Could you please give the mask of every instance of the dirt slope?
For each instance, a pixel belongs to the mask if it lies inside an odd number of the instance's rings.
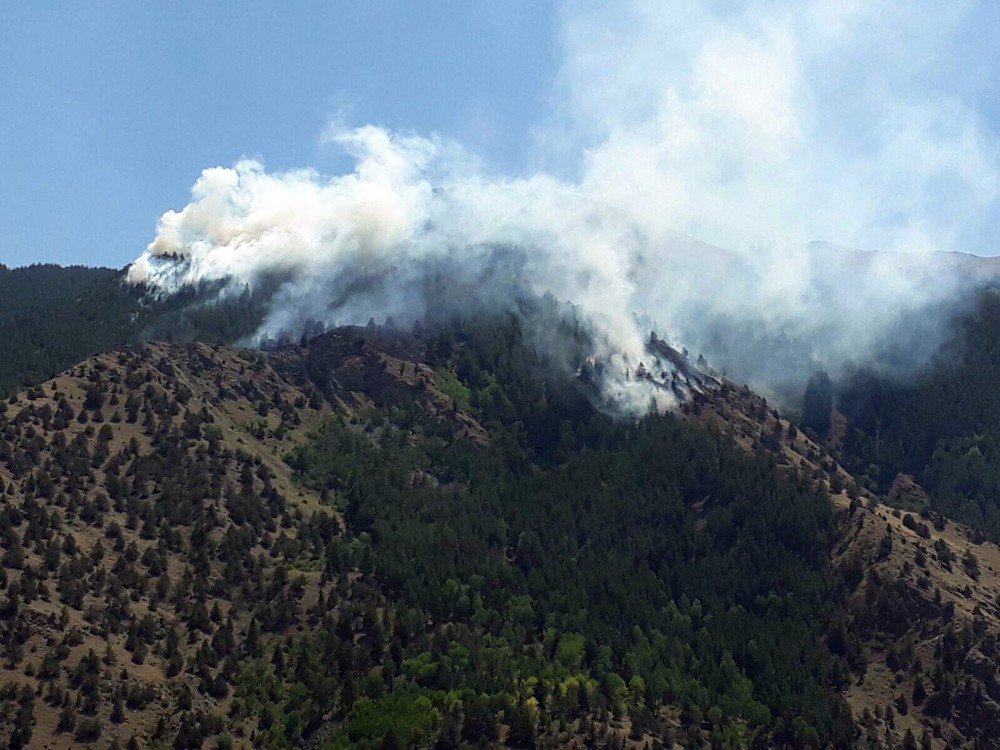
[[[227,719],[238,675],[235,657],[253,650],[265,654],[271,639],[341,612],[337,600],[351,589],[353,572],[329,570],[327,548],[338,543],[341,525],[328,497],[297,487],[283,456],[329,419],[341,419],[365,430],[365,405],[387,399],[452,418],[460,435],[485,441],[485,431],[441,391],[441,376],[423,365],[333,334],[307,348],[295,347],[270,354],[196,344],[184,346],[153,344],[110,352],[90,359],[38,387],[11,398],[0,413],[0,555],[0,632],[4,655],[0,668],[0,743],[65,749],[89,742],[150,745],[170,742],[187,721],[194,740],[227,731],[239,747],[251,747],[256,721]],[[308,367],[326,367],[323,381],[306,378]]]

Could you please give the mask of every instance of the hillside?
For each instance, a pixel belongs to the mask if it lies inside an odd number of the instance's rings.
[[[831,553],[831,563],[843,577],[847,595],[843,610],[831,618],[826,645],[850,667],[851,676],[841,684],[858,726],[857,747],[997,747],[1000,730],[1000,686],[998,682],[1000,623],[1000,549],[972,528],[948,520],[928,507],[924,494],[920,512],[904,511],[883,501],[899,503],[902,492],[923,493],[917,485],[900,481],[886,499],[869,493],[836,462],[831,453],[766,407],[766,403],[748,391],[728,390],[712,401],[696,404],[687,411],[690,418],[712,422],[736,438],[746,450],[770,450],[779,466],[804,472],[827,488],[837,515],[838,540]]]
[[[175,341],[201,340],[216,343],[232,342],[253,332],[260,320],[259,298],[249,292],[215,301],[209,290],[190,290],[174,298],[160,300],[145,298],[139,289],[124,284],[121,270],[77,266],[35,265],[12,269],[0,265],[0,395],[7,395],[28,385],[35,385],[87,357],[121,345],[156,338]]]
[[[3,343],[0,359],[0,394],[15,390],[27,383],[37,383],[84,358],[131,339],[132,324],[130,318],[139,310],[138,297],[121,286],[118,272],[104,268],[63,267],[44,265],[13,269],[0,265],[0,339]]]
[[[224,282],[184,288],[162,297],[143,287],[125,284],[126,270],[45,265],[10,268],[0,266],[0,395],[39,383],[86,357],[120,345],[155,340],[228,344],[246,341],[257,335],[270,301],[288,279],[277,272],[258,281],[253,289],[227,288]],[[748,382],[760,392],[777,395],[785,405],[797,405],[810,370],[825,363],[816,360],[819,340],[831,331],[784,323],[750,310],[726,313],[703,302],[718,298],[721,279],[726,279],[728,298],[755,298],[755,289],[767,283],[751,255],[720,248],[681,234],[668,234],[662,257],[639,258],[634,281],[639,296],[661,297],[671,292],[648,285],[663,277],[686,289],[692,303],[679,310],[673,334],[739,383]],[[999,259],[956,253],[907,253],[865,252],[818,242],[782,249],[783,261],[801,271],[801,287],[793,293],[811,300],[817,321],[845,320],[854,310],[855,294],[841,295],[840,290],[867,290],[865,294],[880,295],[879,278],[891,285],[904,280],[915,296],[928,292],[928,308],[915,307],[881,346],[882,364],[908,372],[923,359],[910,350],[922,352],[936,333],[942,311],[934,307],[935,290],[967,291],[994,284],[1000,273]],[[324,328],[313,320],[306,320],[292,332],[270,332],[281,341],[298,339],[304,327],[312,336]]]
[[[677,746],[885,746],[915,737],[936,748],[993,740],[998,549],[990,543],[972,544],[964,527],[901,515],[858,488],[827,454],[750,392],[727,383],[699,394],[682,413],[624,423],[593,409],[583,384],[540,359],[515,320],[476,319],[417,334],[373,327],[340,329],[268,354],[201,344],[148,344],[100,354],[9,400],[1,417],[0,474],[4,495],[2,524],[3,735],[12,747],[142,747]]]
[[[152,345],[102,354],[11,400],[3,416],[4,554],[5,730],[12,746],[67,747],[89,742],[190,747],[209,743],[249,747],[402,745],[501,741],[514,745],[686,743],[696,737],[848,738],[851,725],[828,681],[833,657],[813,645],[823,628],[820,609],[838,584],[823,571],[834,528],[828,504],[818,494],[779,480],[767,461],[670,416],[625,426],[594,411],[575,389],[549,390],[510,323],[421,340],[354,328],[269,355],[200,345]],[[767,591],[776,603],[754,604]]]
[[[122,745],[133,735],[145,747],[159,716],[148,707],[178,703],[202,710],[225,698],[207,671],[230,653],[234,631],[248,628],[248,613],[214,590],[209,570],[226,567],[222,577],[235,587],[260,535],[294,529],[303,511],[319,502],[292,485],[289,471],[280,460],[281,439],[264,439],[267,424],[281,432],[305,429],[300,416],[286,409],[287,423],[277,410],[261,417],[258,404],[292,403],[305,397],[266,370],[257,356],[199,346],[183,349],[156,345],[101,355],[14,399],[6,407],[2,478],[5,488],[5,677],[29,675],[48,690],[34,704],[36,728],[31,746],[68,746],[97,738],[99,723],[113,728]],[[191,671],[183,670],[195,634],[212,635],[213,652]],[[233,518],[251,534],[227,534]]]
[[[922,490],[907,505],[917,511],[922,505],[971,526],[995,542],[1000,542],[1000,507],[996,500],[1000,483],[1000,409],[996,387],[1000,357],[1000,293],[984,290],[950,328],[948,340],[931,361],[908,381],[895,381],[863,369],[837,385],[836,403],[841,427],[831,438],[831,446],[865,486],[882,495],[889,495],[901,475],[913,478]]]

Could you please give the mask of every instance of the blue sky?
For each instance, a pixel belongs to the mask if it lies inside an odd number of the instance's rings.
[[[1000,2],[959,0],[915,4],[907,0],[771,0],[759,2],[536,0],[430,2],[368,0],[361,2],[3,3],[0,7],[0,261],[11,265],[39,261],[124,266],[157,236],[157,220],[165,210],[184,208],[203,169],[253,156],[271,173],[310,165],[328,175],[351,170],[351,161],[320,137],[333,118],[349,128],[366,124],[458,143],[495,175],[529,177],[546,168],[563,187],[632,213],[645,232],[675,229],[734,249],[822,239],[868,249],[944,249],[996,254],[995,229],[1000,219]]]
[[[339,111],[349,123],[375,123],[403,131],[436,132],[464,143],[502,170],[519,169],[528,157],[533,124],[544,120],[557,67],[555,13],[546,1],[366,2],[219,3],[187,2],[3,3],[0,17],[0,261],[12,265],[40,261],[124,266],[152,239],[161,212],[185,204],[191,185],[205,166],[231,164],[244,155],[259,156],[271,170],[308,165],[338,169],[336,152],[319,144],[319,134]]]

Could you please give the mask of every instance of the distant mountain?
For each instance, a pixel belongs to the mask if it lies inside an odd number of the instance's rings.
[[[898,251],[869,251],[850,248],[827,242],[815,241],[806,244],[789,247],[790,252],[808,254],[820,268],[838,267],[853,268],[861,272],[878,264],[887,264],[918,274],[933,274],[943,271],[950,273],[957,272],[969,278],[984,281],[994,281],[1000,274],[1000,256],[982,256],[953,251],[912,252]]]

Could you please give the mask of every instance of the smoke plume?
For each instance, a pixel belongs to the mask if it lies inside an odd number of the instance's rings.
[[[953,3],[932,13],[918,13],[905,3],[771,3],[750,11],[714,10],[705,3],[636,3],[614,16],[583,3],[564,7],[563,60],[552,119],[536,130],[539,169],[518,178],[493,175],[457,143],[372,126],[332,130],[326,137],[354,158],[352,171],[330,176],[306,169],[271,174],[255,159],[203,171],[186,206],[162,215],[154,239],[128,270],[128,280],[161,295],[210,281],[234,290],[280,278],[259,336],[299,330],[308,319],[332,324],[363,323],[370,318],[415,321],[440,305],[510,307],[517,294],[549,295],[572,303],[594,331],[595,358],[607,363],[604,394],[629,412],[672,405],[679,391],[633,375],[638,364],[657,357],[646,345],[652,330],[709,357],[716,366],[777,394],[790,394],[816,366],[836,371],[855,363],[902,371],[917,365],[938,345],[946,313],[970,286],[995,272],[986,260],[931,252],[973,244],[996,210],[1000,177],[993,137],[961,97],[926,93],[930,62],[955,53],[950,36],[966,19],[965,7]],[[902,32],[924,44],[920,56],[903,54],[891,41]],[[817,238],[878,251],[866,252],[811,241]]]

